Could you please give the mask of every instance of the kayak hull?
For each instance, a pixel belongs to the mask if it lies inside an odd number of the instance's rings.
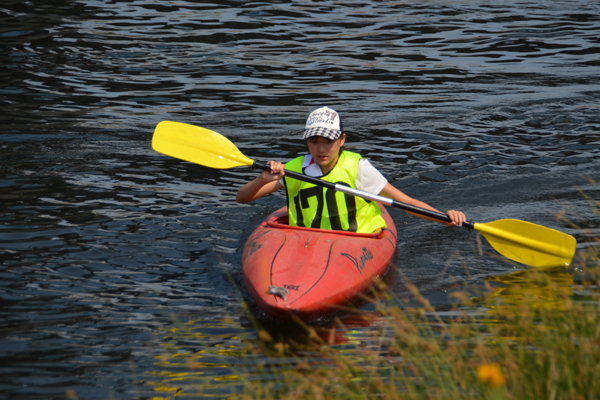
[[[387,210],[380,206],[388,228],[374,234],[360,234],[349,232],[293,227],[288,225],[287,207],[283,207],[270,215],[255,229],[248,239],[244,247],[242,259],[242,273],[248,291],[259,307],[268,314],[277,318],[288,319],[296,316],[304,320],[315,319],[339,310],[355,301],[371,287],[376,280],[385,274],[395,255],[397,238],[396,228]]]

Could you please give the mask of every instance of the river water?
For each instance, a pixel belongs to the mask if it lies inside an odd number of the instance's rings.
[[[442,210],[457,208],[479,223],[507,217],[526,220],[575,235],[580,252],[597,229],[579,220],[598,223],[581,191],[597,199],[597,189],[588,179],[600,179],[600,3],[585,0],[531,1],[436,0],[424,1],[244,1],[72,0],[26,1],[2,0],[0,12],[0,391],[3,398],[46,399],[166,398],[192,396],[201,389],[214,396],[226,396],[240,388],[240,373],[251,377],[254,365],[293,362],[249,353],[244,343],[258,337],[252,318],[265,319],[248,300],[240,273],[241,250],[252,229],[270,212],[285,204],[284,194],[275,194],[250,205],[236,205],[235,191],[256,174],[249,170],[213,170],[160,155],[150,148],[154,126],[164,119],[199,125],[227,136],[250,158],[288,160],[306,149],[299,137],[307,114],[323,104],[340,111],[348,135],[347,146],[369,158],[397,188]],[[410,280],[440,310],[451,304],[448,290],[507,275],[521,268],[491,254],[480,255],[476,232],[448,228],[391,210],[399,232],[399,261],[387,279],[394,296],[407,296],[404,278]],[[337,332],[348,347],[368,334],[369,324],[353,323],[353,316],[338,316],[353,329]],[[593,228],[586,232],[555,216],[564,210],[577,225]],[[268,321],[277,335],[292,335],[294,330]]]

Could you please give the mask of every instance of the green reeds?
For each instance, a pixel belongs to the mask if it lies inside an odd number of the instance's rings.
[[[452,306],[436,309],[408,282],[404,282],[412,294],[409,300],[400,300],[390,295],[383,282],[373,293],[376,308],[368,312],[356,312],[353,316],[328,325],[305,324],[300,321],[284,329],[279,326],[257,327],[255,338],[246,341],[246,348],[239,351],[233,364],[224,362],[223,367],[234,371],[233,393],[224,391],[213,397],[251,399],[559,399],[597,399],[600,395],[600,242],[593,228],[587,234],[588,245],[578,251],[575,264],[568,269],[528,269],[489,278],[474,289],[467,286],[454,290]],[[214,385],[214,378],[203,382],[209,393]],[[208,396],[188,391],[181,396]]]
[[[480,287],[481,294],[473,297],[473,290],[457,289],[453,294],[454,306],[442,310],[436,309],[414,287],[407,283],[412,292],[411,301],[402,301],[387,294],[383,282],[377,290],[376,311],[359,313],[329,325],[308,325],[299,321],[283,330],[280,325],[257,329],[255,339],[246,340],[246,348],[237,348],[235,355],[228,352],[219,365],[229,378],[227,384],[214,377],[203,379],[204,363],[191,358],[187,363],[191,373],[185,373],[185,363],[180,366],[178,375],[169,374],[168,382],[178,389],[167,396],[168,390],[156,387],[157,399],[181,397],[262,399],[594,399],[600,396],[600,264],[596,246],[578,252],[579,266],[566,270],[522,270],[511,274],[491,277]],[[186,357],[179,354],[167,358],[171,361]],[[179,335],[187,335],[181,326]],[[188,338],[198,337],[191,331]]]
[[[296,359],[294,368],[265,370],[274,380],[247,382],[241,398],[282,399],[440,399],[594,399],[600,396],[600,261],[596,238],[591,245],[578,253],[578,265],[568,270],[525,270],[488,279],[480,296],[474,297],[465,291],[457,291],[451,295],[457,300],[451,310],[437,311],[407,282],[414,295],[408,304],[385,295],[377,301],[377,317],[370,317],[375,326],[369,330],[369,337],[362,337],[351,346],[341,345],[334,339],[342,332],[352,332],[341,321],[327,334],[317,334],[315,327],[299,323],[298,328],[305,331],[310,340],[303,345],[275,339],[265,329],[258,332],[258,340],[250,344],[252,351],[262,353],[268,357],[292,357]]]
[[[253,351],[259,351],[270,357],[297,357],[296,368],[264,371],[280,378],[269,382],[247,383],[242,398],[281,399],[361,399],[365,398],[410,399],[596,399],[600,394],[600,331],[598,287],[600,266],[596,258],[596,268],[587,267],[579,273],[559,271],[523,271],[508,277],[505,281],[518,280],[520,286],[492,288],[482,297],[473,299],[458,291],[454,296],[457,300],[455,308],[440,315],[415,290],[415,298],[420,302],[419,306],[394,304],[390,299],[383,299],[378,303],[379,315],[376,319],[377,327],[358,350],[350,350],[311,332],[315,328],[303,326],[313,342],[295,348],[284,341],[275,341],[267,331],[259,331],[259,340],[253,344]],[[341,323],[335,329],[346,329]]]

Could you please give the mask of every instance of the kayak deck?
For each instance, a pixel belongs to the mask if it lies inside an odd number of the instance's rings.
[[[295,227],[287,225],[288,218],[287,207],[278,210],[267,217],[252,233],[245,244],[242,259],[242,271],[246,286],[259,307],[268,314],[280,318],[289,319],[294,315],[304,319],[313,319],[334,312],[351,303],[372,286],[375,280],[384,275],[392,261],[396,250],[397,232],[389,213],[381,206],[383,216],[388,227],[374,234],[362,234],[351,232]]]

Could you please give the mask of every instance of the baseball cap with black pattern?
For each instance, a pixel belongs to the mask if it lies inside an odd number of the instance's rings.
[[[334,110],[328,107],[322,107],[312,111],[306,122],[305,129],[303,136],[303,139],[307,139],[314,136],[321,136],[330,140],[337,140],[343,132],[343,126],[339,114]]]

